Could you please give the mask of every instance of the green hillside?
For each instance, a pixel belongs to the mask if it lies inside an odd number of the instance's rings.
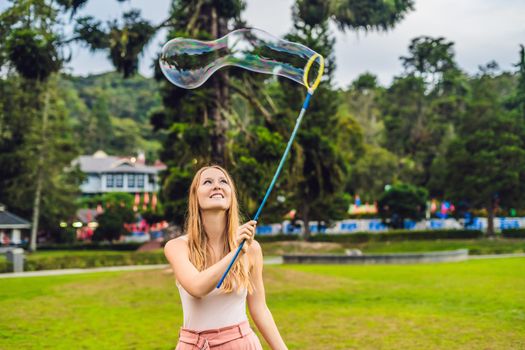
[[[135,153],[139,150],[145,150],[147,159],[151,160],[156,158],[160,145],[159,135],[154,135],[149,120],[150,113],[161,105],[157,82],[152,78],[146,78],[139,75],[126,79],[119,74],[114,72],[84,77],[63,75],[60,80],[60,87],[63,91],[63,98],[72,121],[83,154],[91,154],[100,148],[110,154],[121,155],[130,155]]]

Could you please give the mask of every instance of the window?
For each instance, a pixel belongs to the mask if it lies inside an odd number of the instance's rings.
[[[122,188],[123,186],[123,174],[116,174],[115,177],[115,186],[119,188]]]
[[[114,186],[114,175],[110,174],[106,175],[106,187],[109,188],[113,188]]]
[[[137,187],[140,188],[144,188],[144,175],[142,174],[138,175],[136,175],[137,181]]]
[[[135,186],[135,174],[128,174],[128,188],[134,188]]]

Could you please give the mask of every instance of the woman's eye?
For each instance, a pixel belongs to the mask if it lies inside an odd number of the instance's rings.
[[[220,182],[227,184],[229,183],[225,180],[223,180]]]
[[[211,181],[210,180],[206,180],[202,183],[204,184],[211,183]]]

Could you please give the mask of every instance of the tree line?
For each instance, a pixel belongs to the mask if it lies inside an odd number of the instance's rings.
[[[203,164],[218,163],[229,169],[236,180],[244,215],[252,215],[262,197],[285,146],[305,93],[303,86],[281,79],[273,79],[234,68],[219,71],[199,89],[189,91],[167,83],[156,63],[157,101],[144,97],[141,114],[127,117],[112,109],[103,93],[82,89],[77,79],[62,74],[67,48],[74,42],[80,42],[91,50],[106,52],[116,71],[126,78],[135,79],[141,52],[161,28],[168,28],[167,40],[179,36],[211,40],[248,25],[242,18],[245,2],[238,0],[204,1],[179,0],[172,3],[168,17],[160,23],[149,23],[135,9],[106,23],[90,16],[80,16],[80,10],[88,1],[25,0],[14,2],[0,14],[0,61],[2,68],[0,103],[0,200],[16,211],[33,216],[33,238],[38,227],[53,231],[59,220],[73,216],[80,178],[78,170],[70,167],[71,160],[82,152],[91,152],[99,147],[112,148],[116,152],[128,152],[134,147],[146,146],[168,166],[162,180],[161,198],[165,217],[176,223],[183,223],[187,191],[193,172]],[[453,43],[442,37],[418,37],[413,39],[401,61],[404,68],[388,87],[381,86],[372,72],[364,73],[343,89],[334,88],[333,77],[335,67],[333,22],[340,31],[388,30],[401,21],[413,8],[413,1],[354,0],[344,1],[296,0],[293,9],[293,28],[284,38],[304,44],[326,57],[328,65],[322,83],[316,92],[285,167],[261,219],[265,222],[280,221],[291,208],[296,208],[298,217],[304,220],[330,221],[344,218],[353,193],[370,202],[378,200],[382,215],[392,215],[384,185],[418,194],[417,198],[431,196],[455,201],[461,210],[486,209],[490,223],[498,208],[523,208],[525,175],[525,55],[523,46],[518,53],[515,72],[502,72],[494,62],[483,65],[474,76],[466,73],[457,66]],[[67,38],[62,29],[70,20],[75,26],[74,36]],[[75,83],[85,103],[80,103],[71,88]],[[145,117],[149,120],[151,130],[142,129]],[[141,139],[129,141],[126,136],[141,134]],[[126,123],[111,121],[117,118],[127,119]]]

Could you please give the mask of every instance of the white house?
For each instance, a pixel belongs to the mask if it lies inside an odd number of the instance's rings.
[[[23,219],[16,215],[7,211],[4,205],[0,203],[0,246],[5,245],[14,244],[18,244],[22,243],[22,237],[21,230],[28,230],[31,228],[31,224],[27,220]]]
[[[79,164],[80,170],[88,176],[81,185],[81,190],[83,194],[96,194],[112,192],[127,192],[131,193],[154,192],[158,192],[159,188],[159,172],[167,168],[164,164],[157,162],[152,166],[146,165],[143,154],[136,158],[132,157],[126,158],[121,157],[109,156],[103,151],[98,151],[91,155],[80,156],[72,162],[75,165]]]

